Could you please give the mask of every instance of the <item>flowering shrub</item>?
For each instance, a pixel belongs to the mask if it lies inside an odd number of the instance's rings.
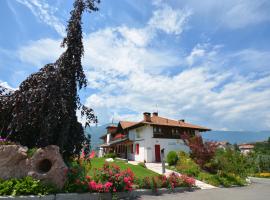
[[[158,176],[150,178],[148,177],[146,177],[142,180],[137,180],[137,184],[138,184],[140,188],[150,189],[155,190],[158,188],[169,188],[173,190],[176,187],[191,187],[195,185],[195,179],[189,177],[185,175],[179,175],[175,173],[172,173],[167,177],[163,175]]]
[[[127,170],[121,171],[118,165],[105,163],[102,168],[97,170],[96,168],[94,171],[94,176],[93,178],[96,182],[107,183],[107,186],[109,185],[110,187],[105,187],[105,190],[109,190],[111,192],[125,191],[129,191],[132,190],[132,186],[134,181],[134,175],[132,171],[128,168]],[[90,187],[90,191],[94,189]]]
[[[0,136],[0,145],[10,145],[15,144],[15,143],[8,140],[7,139]]]
[[[98,169],[94,169],[94,173],[93,178],[85,174],[80,164],[74,164],[72,168],[68,172],[68,181],[64,189],[68,192],[110,192],[131,191],[134,180],[134,176],[133,172],[129,169],[121,171],[118,165],[105,163],[102,168]]]

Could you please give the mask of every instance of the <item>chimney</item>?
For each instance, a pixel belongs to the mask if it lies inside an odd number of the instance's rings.
[[[181,119],[177,121],[181,122],[185,122],[185,120],[183,119]]]
[[[145,112],[143,113],[144,117],[144,121],[149,122],[151,122],[151,113],[147,112]]]
[[[158,112],[153,112],[152,115],[157,117],[158,116]]]

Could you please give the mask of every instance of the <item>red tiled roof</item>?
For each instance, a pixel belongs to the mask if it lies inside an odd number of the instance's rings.
[[[158,116],[151,116],[151,121],[148,121],[150,122],[144,120],[139,122],[132,122],[124,121],[120,121],[120,123],[123,129],[129,128],[133,128],[144,124],[158,125],[165,126],[169,126],[178,127],[195,129],[205,131],[210,131],[211,129],[204,127],[188,123],[184,122],[180,120],[174,120],[166,118],[165,118]]]
[[[113,140],[118,139],[124,138],[126,136],[120,133],[117,133],[113,138]]]
[[[242,149],[253,149],[254,147],[254,145],[250,144],[243,144],[239,145],[239,148]]]
[[[121,121],[119,122],[122,128],[125,129],[130,127],[138,123],[136,122],[125,121]]]

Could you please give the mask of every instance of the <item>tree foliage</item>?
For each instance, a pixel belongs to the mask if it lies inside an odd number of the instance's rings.
[[[31,148],[36,146],[40,147],[52,144],[58,145],[65,156],[69,156],[73,154],[79,154],[84,144],[89,142],[84,133],[83,126],[77,121],[76,111],[80,109],[82,115],[86,116],[86,124],[97,121],[92,109],[88,108],[80,103],[78,92],[82,87],[86,87],[87,83],[81,62],[84,50],[82,39],[82,15],[85,10],[92,12],[98,10],[97,5],[100,0],[75,0],[69,21],[67,27],[67,36],[63,39],[62,46],[66,48],[65,52],[60,56],[58,60],[54,63],[47,64],[36,73],[30,75],[26,80],[21,83],[18,90],[11,92],[0,86],[0,130],[1,136],[6,137],[10,140],[18,142]]]
[[[181,137],[190,148],[191,150],[191,156],[199,166],[203,168],[207,167],[204,165],[207,163],[214,157],[216,149],[216,146],[209,142],[203,142],[203,140],[201,136],[200,135],[190,136],[191,135],[184,133]]]

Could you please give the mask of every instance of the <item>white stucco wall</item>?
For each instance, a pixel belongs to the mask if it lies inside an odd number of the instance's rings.
[[[170,151],[183,151],[187,152],[189,151],[189,147],[185,145],[183,141],[180,139],[171,139],[157,138],[153,138],[153,127],[149,125],[145,125],[145,126],[136,129],[130,130],[129,135],[130,139],[134,141],[134,145],[133,146],[134,150],[134,154],[128,153],[128,159],[135,160],[135,161],[144,162],[144,160],[147,162],[154,162],[156,161],[155,156],[155,145],[160,145],[160,149],[165,149],[165,160],[167,155]],[[139,144],[139,153],[137,156],[136,151],[136,144]],[[139,133],[140,137],[137,137]]]

